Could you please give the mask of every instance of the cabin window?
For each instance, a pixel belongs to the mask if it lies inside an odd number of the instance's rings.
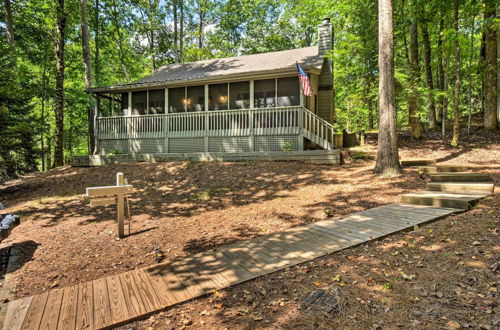
[[[178,88],[170,88],[168,91],[169,95],[168,100],[169,98],[169,108],[168,112],[171,113],[185,112],[185,102],[184,104],[185,97],[185,87],[182,87]]]
[[[254,83],[254,104],[256,108],[267,108],[276,106],[276,79],[267,79],[265,80],[256,80]]]
[[[246,81],[247,82],[237,82],[229,84],[229,105],[230,109],[250,109],[250,82]]]
[[[126,93],[121,93],[121,112],[119,112],[119,115],[125,115],[125,117],[128,113],[128,92]]]
[[[299,82],[297,77],[289,77],[285,78],[277,78],[277,94],[278,98],[277,103],[278,107],[295,106],[300,105],[300,87]]]
[[[148,114],[157,114],[164,113],[165,96],[165,92],[163,88],[158,90],[150,90],[149,93],[149,105]]]
[[[147,91],[138,91],[132,93],[132,115],[139,115],[146,114],[147,93]]]
[[[228,84],[226,83],[224,84],[219,84],[209,85],[209,110],[228,110]]]
[[[187,111],[191,112],[204,111],[205,109],[205,96],[204,85],[200,86],[193,86],[187,87],[187,96],[185,100],[183,101],[185,102]]]

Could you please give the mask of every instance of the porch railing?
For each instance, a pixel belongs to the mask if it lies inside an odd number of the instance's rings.
[[[217,136],[281,135],[291,135],[302,134],[310,140],[326,149],[332,149],[335,145],[335,131],[331,124],[301,106],[288,107],[255,109],[176,113],[164,114],[98,118],[96,122],[96,139],[137,139],[160,138],[181,138]]]

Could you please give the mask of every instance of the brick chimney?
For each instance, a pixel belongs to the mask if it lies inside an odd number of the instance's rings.
[[[317,93],[318,103],[318,115],[322,118],[331,123],[336,122],[335,108],[335,104],[334,100],[335,96],[333,82],[333,64],[331,58],[326,58],[318,82],[318,89]],[[322,22],[318,27],[318,55],[325,57],[324,56],[329,52],[333,50],[333,28],[329,18],[324,18]]]
[[[322,22],[323,23],[318,26],[318,54],[323,56],[325,55],[327,51],[329,51],[333,49],[333,30],[332,25],[330,22],[330,18],[324,18]]]

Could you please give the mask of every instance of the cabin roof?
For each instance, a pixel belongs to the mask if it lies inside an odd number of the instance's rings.
[[[296,69],[295,65],[298,61],[306,71],[317,70],[321,70],[324,58],[318,54],[318,46],[311,47],[249,55],[216,59],[185,63],[173,64],[162,66],[151,74],[132,84],[118,85],[113,86],[92,88],[87,91],[92,92],[115,92],[127,90],[186,82],[202,81],[254,75],[264,75],[272,72],[295,73]]]

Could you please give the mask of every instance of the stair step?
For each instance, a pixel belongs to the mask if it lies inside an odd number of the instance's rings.
[[[451,172],[467,172],[473,169],[476,169],[476,167],[470,166],[449,165],[437,165],[435,166],[421,166],[420,168],[423,172],[428,174],[432,173]]]
[[[425,192],[421,193],[414,193],[406,194],[401,196],[402,202],[410,204],[420,205],[424,205],[440,207],[455,208],[466,210],[470,209],[474,204],[482,198],[488,196],[488,194],[462,194],[440,193]]]
[[[492,180],[490,176],[491,175],[479,173],[463,172],[440,172],[436,173],[428,174],[433,182],[489,182]]]
[[[436,160],[434,159],[404,159],[400,161],[402,167],[403,166],[421,166],[436,165]]]
[[[428,182],[426,185],[426,190],[431,191],[437,191],[457,193],[494,193],[494,182],[483,182],[479,183],[465,182]]]

